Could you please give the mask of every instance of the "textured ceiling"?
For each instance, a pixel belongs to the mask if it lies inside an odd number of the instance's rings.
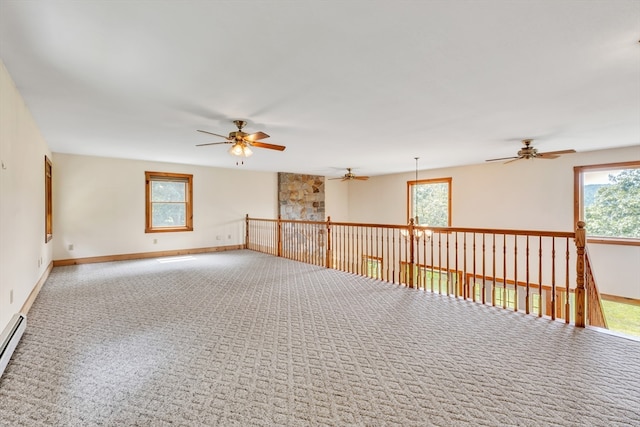
[[[358,174],[375,175],[413,170],[418,155],[421,169],[476,163],[516,154],[522,138],[532,138],[540,152],[572,148],[581,151],[640,144],[640,2],[635,0],[431,1],[85,1],[44,1],[0,0],[0,54],[52,151],[70,153],[228,167],[237,167],[224,146],[194,147],[218,139],[195,131],[201,129],[223,134],[235,130],[232,119],[247,119],[247,132],[262,130],[272,136],[264,142],[288,146],[283,153],[258,148],[241,168],[319,174],[341,176],[349,166]]]

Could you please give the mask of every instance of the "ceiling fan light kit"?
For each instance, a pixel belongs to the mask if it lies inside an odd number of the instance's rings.
[[[250,134],[246,133],[242,131],[247,122],[243,120],[234,120],[233,122],[239,130],[231,132],[226,136],[203,130],[198,130],[198,132],[204,133],[226,139],[226,141],[200,144],[195,145],[197,146],[204,146],[224,144],[233,144],[228,151],[231,155],[244,158],[250,156],[254,153],[251,147],[264,148],[279,151],[284,151],[286,146],[265,143],[260,141],[261,140],[269,137],[269,135],[260,131]]]
[[[248,145],[240,143],[236,143],[229,149],[229,153],[236,156],[243,157],[247,157],[252,156],[253,152]]]

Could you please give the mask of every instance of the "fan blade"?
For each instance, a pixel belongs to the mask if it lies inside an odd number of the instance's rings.
[[[263,148],[281,151],[284,151],[286,147],[285,146],[270,144],[256,141],[254,142],[250,142],[250,145],[254,147]]]
[[[486,160],[488,162],[504,160],[514,159],[518,159],[519,157],[515,156],[516,157],[513,157],[497,158]]]
[[[576,151],[572,149],[568,149],[570,150],[564,150],[548,152],[538,153],[536,157],[542,157],[551,158],[551,157],[548,156],[556,156],[554,158],[560,155],[565,154],[575,153]]]
[[[505,164],[511,163],[521,159],[523,159],[523,157],[515,157],[517,158],[512,158],[512,160],[510,160],[504,163]]]
[[[211,135],[220,137],[228,140],[229,139],[228,136],[221,135],[207,131],[201,130],[196,130],[199,132],[209,134]]]
[[[354,177],[353,178],[353,179],[366,181],[367,180],[370,178],[367,176],[356,176]]]
[[[341,177],[337,177],[339,178],[328,178],[328,180],[342,180],[345,178]]]
[[[269,137],[269,135],[263,132],[258,132],[248,135],[245,136],[244,139],[251,142],[267,138]]]
[[[556,154],[542,153],[538,153],[535,157],[535,159],[555,159],[561,156]]]
[[[227,142],[218,142],[210,143],[198,144],[195,146],[204,146],[215,145],[224,144],[228,144],[232,143],[229,141],[225,141]]]

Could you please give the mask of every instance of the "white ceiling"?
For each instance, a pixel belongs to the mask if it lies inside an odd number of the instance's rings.
[[[272,136],[264,142],[288,146],[285,152],[260,149],[240,167],[255,170],[296,172],[340,176],[348,166],[361,175],[375,175],[413,170],[418,155],[421,169],[478,163],[486,159],[515,155],[523,138],[532,138],[540,152],[572,148],[581,151],[640,144],[640,0],[581,0],[304,1],[266,0],[260,1],[42,1],[0,0],[0,55],[53,152],[152,160],[235,168],[235,158],[226,153],[227,146],[194,147],[217,139],[195,131],[199,129],[225,134],[235,129],[232,119],[247,119],[247,132],[262,130]]]

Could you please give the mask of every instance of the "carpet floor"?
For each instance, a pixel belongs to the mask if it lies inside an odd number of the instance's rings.
[[[27,329],[0,381],[0,426],[560,426],[640,426],[640,342],[503,310],[245,250],[181,257],[55,267],[29,313]]]

